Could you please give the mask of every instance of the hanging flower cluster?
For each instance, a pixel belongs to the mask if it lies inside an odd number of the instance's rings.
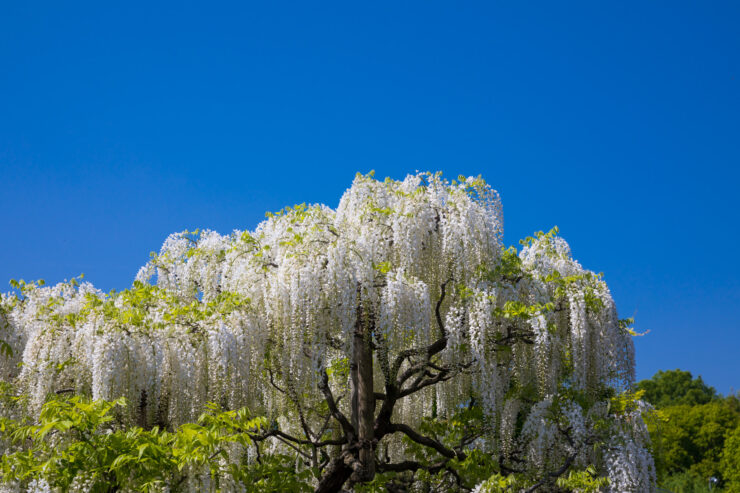
[[[634,353],[631,338],[602,279],[573,260],[567,243],[553,231],[526,240],[522,251],[502,248],[503,218],[499,196],[478,177],[447,182],[437,174],[420,173],[397,182],[358,175],[335,210],[322,205],[296,205],[272,214],[253,231],[236,231],[224,236],[209,230],[171,234],[140,270],[131,289],[106,295],[87,283],[69,282],[50,287],[32,283],[0,298],[0,377],[29,396],[29,410],[37,412],[50,393],[74,392],[105,400],[124,396],[131,405],[123,418],[143,426],[175,426],[195,419],[209,400],[230,408],[246,406],[254,413],[266,415],[283,429],[299,432],[302,420],[315,429],[323,427],[309,411],[323,403],[322,375],[336,397],[349,389],[353,333],[360,317],[372,330],[376,391],[393,377],[392,363],[399,355],[443,336],[447,344],[437,356],[455,375],[402,398],[392,420],[413,426],[426,416],[451,414],[473,399],[483,406],[491,431],[475,445],[502,456],[503,464],[526,464],[532,475],[556,469],[571,455],[575,464],[594,464],[608,471],[613,491],[651,491],[653,469],[640,412],[617,414],[608,407],[611,398],[634,382]],[[609,446],[595,450],[593,442],[608,429]],[[390,441],[388,455],[402,456],[404,444]],[[395,372],[404,372],[419,360],[411,354]],[[339,409],[351,415],[349,398],[338,400]]]

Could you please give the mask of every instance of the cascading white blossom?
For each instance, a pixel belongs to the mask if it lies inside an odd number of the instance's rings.
[[[106,295],[87,284],[63,283],[51,288],[28,284],[20,295],[4,294],[0,300],[0,338],[11,350],[0,358],[0,377],[30,396],[30,409],[37,412],[49,393],[72,391],[106,399],[125,396],[131,404],[127,418],[144,426],[175,425],[194,420],[209,401],[268,415],[295,432],[309,409],[324,399],[319,389],[320,373],[327,370],[331,391],[340,396],[351,386],[348,368],[358,316],[372,321],[375,340],[375,389],[382,393],[391,362],[400,352],[430,343],[443,331],[435,315],[444,288],[447,294],[438,307],[449,338],[439,360],[465,369],[454,378],[405,397],[394,410],[394,421],[413,425],[432,413],[452,413],[474,397],[495,425],[485,443],[506,458],[526,459],[533,472],[557,469],[570,454],[576,454],[576,463],[605,465],[615,491],[651,491],[653,470],[639,416],[616,416],[600,411],[618,430],[604,456],[596,455],[590,442],[595,417],[577,404],[564,406],[562,395],[575,392],[596,402],[605,389],[625,390],[634,382],[634,354],[630,336],[619,324],[613,300],[605,283],[573,260],[565,240],[550,234],[531,239],[518,256],[502,246],[503,218],[499,196],[478,177],[450,183],[433,174],[415,174],[402,181],[379,181],[359,174],[335,210],[322,205],[296,206],[271,215],[253,231],[239,231],[223,236],[211,231],[173,233],[138,273],[132,289]],[[341,410],[349,415],[349,398],[339,401]],[[387,455],[398,455],[392,440]],[[408,358],[401,371],[414,363]]]

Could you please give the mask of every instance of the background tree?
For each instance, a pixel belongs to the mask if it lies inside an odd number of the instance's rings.
[[[736,493],[740,492],[740,425],[727,435],[722,455],[721,466],[726,486],[726,492]]]
[[[740,424],[740,401],[734,396],[722,397],[702,381],[701,377],[693,378],[689,372],[677,370],[658,371],[650,380],[640,381],[636,387],[644,392],[644,399],[656,405],[659,418],[649,422],[659,484],[670,490],[683,493],[702,493],[709,490],[709,480],[713,477],[718,480],[717,489],[727,485],[734,474],[731,468],[737,454],[728,438]]]
[[[606,283],[572,259],[567,243],[554,230],[524,240],[522,250],[502,248],[502,210],[497,194],[478,177],[448,182],[433,174],[417,174],[397,182],[358,175],[335,211],[322,205],[290,207],[269,216],[255,231],[236,231],[224,237],[212,231],[173,233],[140,271],[132,289],[107,295],[77,280],[47,288],[40,283],[16,283],[17,293],[2,297],[3,378],[28,398],[26,413],[36,417],[50,394],[73,393],[104,401],[124,397],[129,403],[116,418],[132,427],[173,429],[195,420],[211,400],[226,409],[248,408],[271,423],[264,431],[247,431],[250,442],[229,445],[230,461],[240,454],[249,465],[275,453],[294,455],[296,472],[311,471],[317,492],[375,488],[405,490],[421,484],[440,491],[467,490],[491,476],[481,488],[492,488],[498,477],[526,491],[567,489],[567,482],[607,476],[612,491],[652,491],[654,470],[640,404],[629,391],[634,381],[634,354],[628,321],[620,321]]]
[[[722,401],[692,406],[683,405],[671,406],[662,410],[662,414],[665,420],[662,424],[663,453],[658,466],[665,469],[667,475],[684,471],[689,471],[704,479],[714,477],[722,478],[720,462],[726,434],[735,429],[740,419],[740,414]]]
[[[659,408],[676,405],[684,405],[693,406],[699,404],[705,404],[718,397],[715,389],[705,384],[700,376],[693,378],[690,372],[677,369],[664,371],[660,370],[650,379],[638,382],[637,388],[644,391],[643,399]]]

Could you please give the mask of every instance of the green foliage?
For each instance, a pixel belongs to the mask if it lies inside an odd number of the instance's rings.
[[[525,484],[514,475],[503,475],[496,473],[490,477],[480,485],[479,493],[509,493],[521,490],[530,484]]]
[[[210,405],[197,423],[184,424],[173,432],[154,428],[148,431],[138,427],[125,428],[115,420],[116,409],[127,405],[123,398],[113,402],[88,400],[77,396],[67,399],[57,399],[47,402],[43,407],[37,424],[3,418],[0,422],[0,435],[15,445],[16,451],[4,454],[0,460],[0,473],[3,482],[15,481],[26,484],[32,480],[44,479],[53,487],[67,491],[77,478],[83,477],[88,481],[92,492],[105,492],[123,489],[130,491],[159,491],[164,484],[175,488],[184,481],[191,470],[196,473],[207,472],[215,479],[229,476],[237,480],[259,481],[268,475],[269,464],[262,464],[254,470],[218,458],[229,459],[228,451],[236,445],[244,449],[253,444],[251,436],[266,426],[265,418],[251,417],[246,409],[224,411],[216,405]],[[298,481],[300,477],[295,477],[290,481]]]
[[[494,316],[506,319],[520,319],[527,320],[536,315],[543,312],[552,310],[554,308],[554,304],[550,303],[545,304],[537,303],[530,305],[517,301],[507,301],[502,308],[496,307],[493,311]]]
[[[740,493],[740,425],[727,435],[724,449],[722,453],[721,464],[721,468],[725,482],[727,492]]]
[[[711,484],[710,486],[709,478],[704,478],[690,472],[680,472],[667,477],[662,483],[662,487],[674,493],[709,493],[723,491]],[[732,490],[723,490],[727,492]]]
[[[449,416],[424,417],[418,428],[419,432],[426,436],[433,436],[448,448],[455,449],[466,447],[470,444],[470,437],[481,436],[489,425],[484,416],[483,409],[472,400],[467,407],[460,408],[453,414]],[[461,480],[463,488],[472,488],[479,483],[498,471],[498,465],[491,454],[487,454],[470,448],[464,460],[452,459],[447,463],[447,467],[455,471],[457,475]],[[404,437],[405,444],[410,456],[424,465],[431,465],[439,462],[443,457],[430,449]],[[445,471],[441,470],[437,475],[431,475],[422,471],[419,477],[425,480],[431,485],[437,485],[437,489],[442,488]]]
[[[529,246],[533,243],[538,239],[544,242],[547,242],[556,236],[559,232],[558,226],[554,226],[551,230],[546,233],[542,231],[539,231],[534,234],[534,236],[529,236],[519,241],[522,246]]]
[[[392,265],[390,262],[386,261],[385,262],[373,263],[373,268],[377,271],[382,274],[386,274],[392,269]]]
[[[493,270],[485,272],[484,276],[493,281],[499,280],[516,281],[530,275],[524,271],[522,262],[515,247],[513,246],[501,251],[500,261]]]
[[[644,391],[640,390],[634,391],[636,392],[629,391],[621,392],[610,399],[610,411],[616,414],[622,415],[626,412],[630,412],[636,409],[639,401],[643,398]]]
[[[714,388],[706,385],[700,377],[692,378],[691,373],[679,370],[660,371],[650,379],[639,382],[636,386],[643,399],[655,405],[659,419],[647,422],[651,436],[659,484],[672,491],[689,493],[709,491],[708,480],[712,477],[716,477],[721,485],[726,483],[729,491],[740,491],[740,476],[735,473],[740,467],[740,434],[737,430],[740,423],[740,401],[732,396],[724,398],[718,395]]]
[[[633,336],[644,336],[651,331],[647,330],[641,333],[636,331],[632,326],[634,323],[634,317],[627,318],[618,320],[618,326],[623,330]]]
[[[333,377],[339,380],[344,380],[349,376],[350,372],[350,363],[349,358],[345,357],[336,359],[327,367],[326,372],[329,377]]]
[[[658,408],[662,408],[674,405],[687,405],[692,406],[700,404],[705,404],[718,397],[716,390],[704,383],[701,377],[693,378],[690,372],[677,370],[659,371],[650,379],[640,381],[637,385],[638,389],[644,390],[644,399]]]
[[[608,478],[598,476],[597,472],[593,466],[589,466],[583,470],[571,470],[567,475],[557,478],[555,483],[559,489],[556,491],[565,491],[577,493],[595,493],[601,491],[608,486],[609,482]],[[479,491],[481,493],[512,493],[526,490],[534,485],[532,481],[521,477],[515,474],[503,475],[498,473],[493,475],[481,484]],[[541,488],[542,491],[553,491],[546,488]]]
[[[252,485],[250,491],[257,491],[261,493],[306,492],[314,491],[310,482],[313,472],[309,469],[296,470],[296,457],[283,454],[266,454],[261,456],[260,461],[250,464],[246,467],[242,467],[239,477],[245,485]]]
[[[604,283],[601,279],[602,275],[589,272],[567,276],[563,276],[556,270],[543,278],[545,282],[553,285],[555,297],[559,299],[565,299],[569,288],[573,285],[585,284],[584,295],[584,301],[588,310],[593,313],[598,313],[604,306],[603,300],[597,296],[593,286],[597,283]]]
[[[119,326],[134,327],[141,330],[163,329],[167,324],[176,323],[193,326],[194,323],[213,317],[223,318],[236,311],[247,311],[250,306],[249,298],[234,292],[223,291],[207,303],[199,300],[186,301],[157,286],[135,280],[132,287],[117,293],[112,291],[106,298],[90,293],[86,294],[84,308],[78,313],[64,315],[52,314],[49,318],[58,325],[65,324],[76,326],[83,322],[92,315],[99,314],[108,320],[115,321]],[[162,321],[153,322],[150,315],[155,307],[162,311]],[[59,300],[52,297],[42,309],[50,313]]]
[[[671,474],[684,471],[692,472],[703,478],[722,475],[719,463],[724,446],[725,435],[740,423],[740,415],[723,401],[715,401],[691,407],[686,405],[672,406],[661,410],[664,420],[659,431],[659,439],[661,443],[661,453],[656,455],[656,466],[660,474]]]
[[[13,356],[13,351],[11,346],[5,341],[0,339],[0,355],[10,358],[14,357]]]
[[[608,478],[598,476],[593,466],[588,466],[585,470],[577,471],[570,471],[568,475],[558,478],[556,482],[557,486],[568,491],[572,491],[580,493],[595,493],[608,486],[609,482]]]

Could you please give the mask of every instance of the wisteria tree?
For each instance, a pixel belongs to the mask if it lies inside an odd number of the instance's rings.
[[[640,403],[630,393],[634,380],[634,354],[629,320],[620,320],[605,281],[572,259],[567,243],[553,231],[524,240],[520,251],[502,245],[503,221],[499,197],[481,178],[442,179],[439,174],[422,173],[397,181],[358,175],[335,209],[320,205],[290,207],[271,215],[253,231],[237,231],[225,236],[207,230],[172,234],[139,272],[130,290],[105,294],[77,280],[48,287],[38,283],[16,283],[16,292],[4,295],[0,304],[1,376],[17,398],[13,412],[37,417],[49,396],[72,394],[105,401],[126,398],[115,419],[132,427],[172,430],[196,420],[210,402],[224,409],[244,408],[266,419],[267,426],[243,431],[250,440],[230,442],[215,459],[247,467],[277,455],[288,458],[296,472],[307,472],[307,483],[318,492],[386,491],[559,491],[568,489],[645,492],[654,490],[654,469]],[[237,480],[213,482],[215,473],[201,465],[183,469],[175,479],[162,481],[162,489],[252,491]]]

